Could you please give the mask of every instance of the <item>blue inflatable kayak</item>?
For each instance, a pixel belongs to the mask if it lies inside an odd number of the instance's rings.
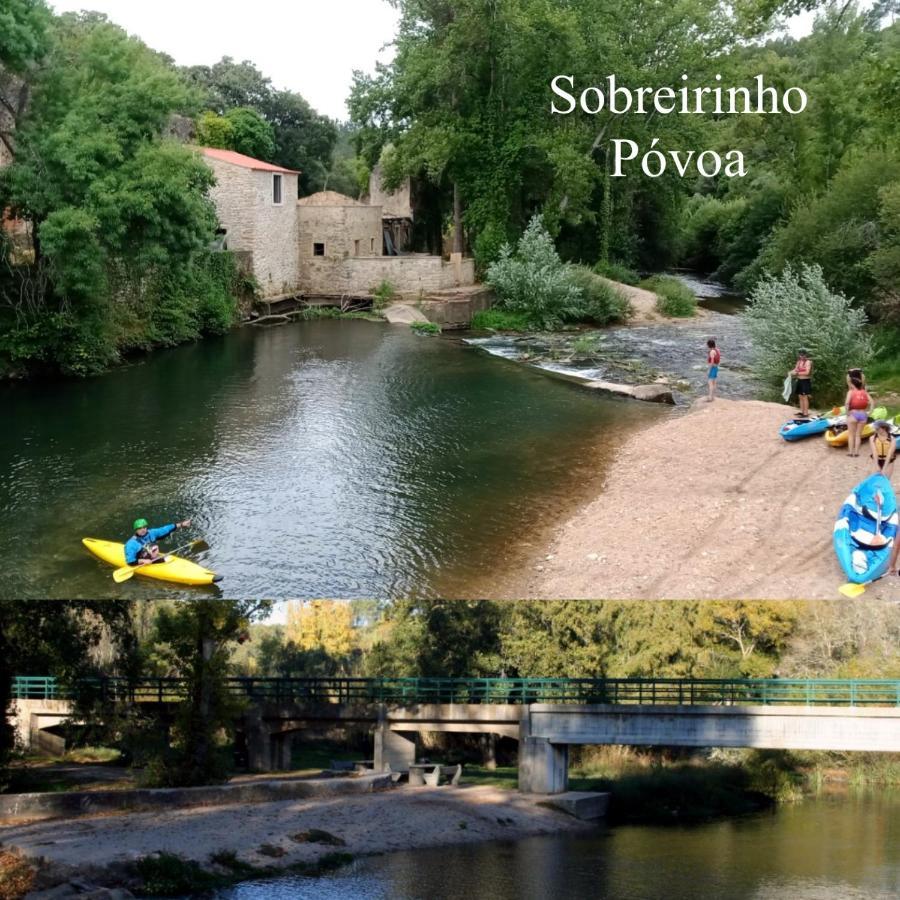
[[[798,417],[787,422],[781,427],[779,434],[785,441],[794,441],[824,433],[830,426],[843,417],[823,416],[808,418]]]
[[[878,578],[886,573],[894,541],[897,537],[898,525],[898,514],[896,497],[889,480],[880,473],[870,476],[855,487],[842,506],[834,527],[833,544],[839,561],[850,583],[865,584]]]

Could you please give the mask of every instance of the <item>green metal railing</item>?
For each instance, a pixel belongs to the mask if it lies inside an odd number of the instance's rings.
[[[831,706],[900,706],[900,680],[694,679],[447,678],[229,678],[229,691],[252,702],[365,704],[482,703],[508,704],[557,703],[640,705],[770,705]],[[115,677],[84,679],[67,688],[51,676],[17,676],[11,685],[14,699],[63,699],[77,694],[105,702],[157,703],[176,702],[186,697],[187,685],[183,678],[144,678],[133,680]]]

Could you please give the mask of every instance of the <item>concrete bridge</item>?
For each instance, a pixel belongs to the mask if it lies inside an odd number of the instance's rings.
[[[525,792],[553,794],[567,790],[569,746],[579,744],[621,744],[637,746],[734,747],[885,752],[900,752],[900,680],[516,679],[322,679],[229,679],[229,689],[246,700],[238,726],[246,741],[250,768],[265,771],[289,768],[293,736],[318,730],[352,726],[372,731],[376,771],[405,769],[416,760],[417,736],[425,732],[492,734],[518,740],[519,788]],[[85,685],[108,703],[175,704],[184,697],[184,683],[176,679],[144,679],[134,682],[110,678]],[[56,682],[18,679],[13,685],[17,703],[66,702]]]

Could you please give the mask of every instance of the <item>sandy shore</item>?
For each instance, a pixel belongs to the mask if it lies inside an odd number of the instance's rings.
[[[720,399],[711,404],[698,400],[690,411],[636,433],[619,452],[599,495],[594,496],[541,546],[533,547],[529,563],[510,575],[503,587],[503,596],[519,598],[762,599],[838,599],[838,588],[846,581],[832,549],[832,530],[836,513],[851,488],[872,470],[867,455],[850,460],[842,450],[828,447],[821,436],[787,444],[777,434],[792,409],[781,404]],[[884,579],[867,588],[866,597],[900,600],[900,579]]]
[[[26,857],[43,859],[59,872],[85,871],[95,876],[103,870],[160,851],[175,853],[206,864],[211,854],[233,850],[239,859],[255,866],[284,866],[313,862],[336,849],[326,844],[296,842],[291,836],[310,829],[323,829],[346,842],[340,850],[353,855],[587,830],[593,827],[538,804],[539,798],[485,786],[467,786],[455,788],[396,788],[378,793],[324,800],[307,800],[175,809],[171,811],[102,816],[70,821],[60,820],[0,828],[0,848],[15,849]],[[284,856],[259,851],[263,844],[283,849]]]

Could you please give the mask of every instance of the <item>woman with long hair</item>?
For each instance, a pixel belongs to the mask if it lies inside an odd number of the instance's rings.
[[[862,433],[872,407],[872,400],[866,389],[865,380],[862,370],[855,368],[848,371],[847,376],[848,392],[845,399],[846,417],[848,432],[848,457],[858,457],[860,448]]]

